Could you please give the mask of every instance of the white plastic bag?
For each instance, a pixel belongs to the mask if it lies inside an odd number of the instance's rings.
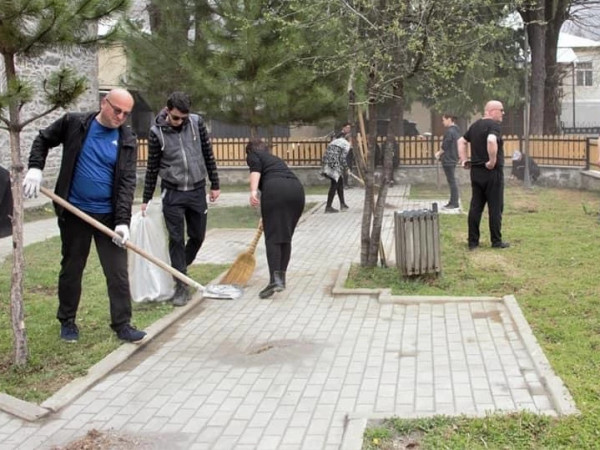
[[[174,293],[174,281],[172,275],[135,252],[128,252],[128,263],[130,287],[133,301],[137,302],[150,301],[163,301],[172,297]],[[150,201],[147,206],[145,217],[140,211],[132,217],[130,230],[131,230],[130,238],[131,242],[143,250],[170,265],[166,229],[164,225],[161,202],[154,203]]]

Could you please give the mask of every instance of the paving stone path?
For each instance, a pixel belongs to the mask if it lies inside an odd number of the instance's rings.
[[[257,295],[269,279],[262,239],[257,249],[257,271],[242,298],[232,301],[206,299],[82,395],[57,412],[40,421],[28,422],[0,412],[0,449],[31,449],[65,445],[92,429],[121,433],[175,449],[360,449],[366,420],[393,416],[410,417],[450,414],[484,415],[489,412],[527,410],[548,415],[575,412],[572,400],[552,371],[513,298],[394,297],[384,293],[345,290],[339,286],[351,263],[359,260],[362,189],[350,189],[346,194],[350,211],[326,215],[322,203],[305,216],[294,238],[287,290],[263,301]],[[250,243],[254,230],[211,230],[196,262],[231,262]],[[393,211],[428,208],[432,203],[408,200],[408,186],[394,186],[390,190],[383,233],[388,257],[393,263]]]

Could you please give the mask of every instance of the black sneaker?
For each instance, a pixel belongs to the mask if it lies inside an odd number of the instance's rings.
[[[506,242],[499,242],[501,243],[494,244],[493,243],[492,248],[502,249],[511,247],[510,246],[510,243]]]
[[[77,325],[71,321],[67,321],[69,322],[62,323],[61,326],[60,338],[65,341],[71,343],[77,343],[79,335],[79,331]]]
[[[139,342],[143,340],[146,336],[146,332],[138,330],[130,324],[125,324],[116,332],[119,339],[125,341],[133,343]]]
[[[345,204],[343,204],[340,206],[340,210],[348,210],[349,208],[349,206]]]
[[[326,207],[325,209],[325,213],[337,213],[338,211],[338,210],[332,207]]]

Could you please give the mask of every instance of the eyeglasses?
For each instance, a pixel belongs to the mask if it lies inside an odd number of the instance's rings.
[[[122,114],[124,118],[127,118],[131,113],[131,111],[125,111],[120,108],[114,106],[106,96],[105,98],[106,102],[110,105],[115,115],[118,116]]]
[[[172,115],[174,114],[169,113],[169,116],[172,122],[173,121],[177,122],[179,121],[183,121],[187,120],[189,116],[188,115],[184,116]]]

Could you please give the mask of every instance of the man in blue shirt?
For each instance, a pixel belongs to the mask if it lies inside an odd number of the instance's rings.
[[[106,279],[110,305],[111,327],[116,333],[119,339],[130,342],[139,342],[146,336],[145,332],[136,329],[130,324],[132,312],[127,265],[127,255],[124,246],[129,237],[129,226],[136,180],[137,145],[135,136],[125,124],[134,104],[132,96],[125,89],[113,89],[102,99],[100,111],[88,113],[68,113],[41,131],[33,142],[29,159],[29,168],[24,181],[24,196],[29,197],[38,195],[42,179],[42,173],[49,149],[63,144],[62,159],[55,189],[55,193],[120,235],[121,239],[115,241],[83,220],[55,204],[62,244],[62,257],[58,283],[59,306],[57,316],[61,324],[61,338],[68,342],[78,341],[79,331],[75,321],[81,295],[81,281],[93,238]]]

